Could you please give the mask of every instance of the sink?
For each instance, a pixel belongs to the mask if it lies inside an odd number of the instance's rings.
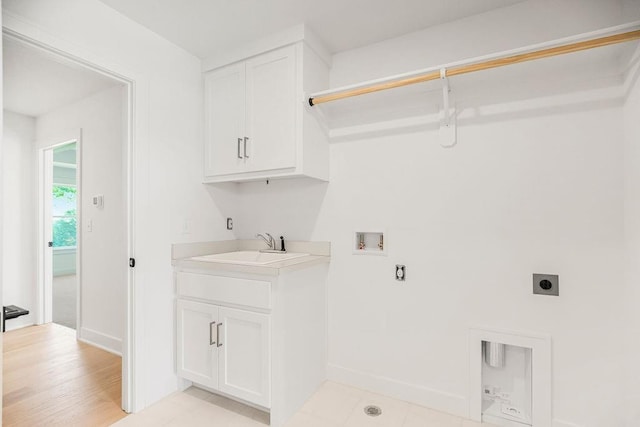
[[[201,261],[225,263],[236,264],[259,265],[265,265],[306,256],[310,255],[306,253],[270,253],[255,251],[235,251],[237,252],[232,252],[193,257],[192,260]]]

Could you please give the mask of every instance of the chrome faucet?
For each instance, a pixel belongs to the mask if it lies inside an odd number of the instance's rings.
[[[264,233],[264,235],[260,233],[259,233],[255,236],[261,238],[269,246],[269,250],[274,251],[276,251],[276,242],[274,238],[268,233]]]

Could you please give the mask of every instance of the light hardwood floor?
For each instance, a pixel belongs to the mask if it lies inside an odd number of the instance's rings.
[[[127,415],[121,409],[121,358],[98,348],[76,341],[75,331],[55,324],[39,325],[3,333],[3,426],[108,426]]]

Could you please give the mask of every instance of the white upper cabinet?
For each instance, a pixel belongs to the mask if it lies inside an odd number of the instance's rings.
[[[207,140],[205,147],[205,176],[223,175],[244,172],[244,157],[241,151],[243,143],[241,137],[244,133],[245,118],[244,111],[245,83],[245,69],[244,64],[235,64],[205,75],[205,108],[207,112],[207,116],[205,132]],[[213,148],[212,142],[217,142]]]
[[[250,135],[245,155],[247,162],[247,171],[263,171],[286,168],[292,168],[296,167],[295,126],[295,50],[292,45],[251,59],[246,62],[246,78],[245,131],[246,135]]]
[[[326,132],[306,103],[305,94],[328,88],[328,66],[305,42],[301,41],[205,73],[205,146],[204,183],[238,182],[273,178],[306,176],[328,181],[328,140]]]

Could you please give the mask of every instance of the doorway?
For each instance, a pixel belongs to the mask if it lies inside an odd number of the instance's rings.
[[[30,53],[26,56],[44,58],[56,71],[37,66],[31,68],[38,76],[36,87],[48,76],[61,77],[60,68],[67,68],[71,73],[52,87],[66,88],[66,104],[54,106],[62,117],[68,105],[77,106],[76,111],[59,120],[60,126],[53,130],[50,111],[30,113],[11,111],[12,116],[27,116],[34,124],[32,144],[33,198],[36,206],[41,205],[33,214],[32,228],[34,250],[28,258],[32,263],[35,253],[38,258],[38,267],[30,270],[39,272],[33,282],[31,324],[56,323],[75,328],[77,339],[122,356],[122,409],[128,412],[131,408],[131,314],[133,305],[131,295],[133,272],[128,268],[127,259],[132,251],[133,234],[132,221],[132,100],[133,82],[95,67],[34,41],[9,33],[4,29],[3,44],[12,44],[3,54],[19,48]],[[82,103],[84,99],[97,99],[104,95],[120,108],[106,113]],[[31,100],[40,107],[55,98],[52,91],[40,91],[46,96],[39,98],[36,90],[18,98],[21,102]],[[86,91],[80,99],[68,99],[76,87]],[[81,133],[86,125],[88,150],[82,150]],[[87,181],[89,190],[84,198],[81,191],[83,179]],[[7,64],[12,67],[21,61],[5,59],[5,80]],[[86,117],[89,125],[74,122],[76,117]],[[82,177],[81,163],[86,163],[88,176]],[[106,125],[110,119],[120,120],[119,126]],[[5,83],[5,88],[19,88],[25,85]],[[92,204],[93,200],[105,200],[104,205]],[[61,136],[69,133],[67,129],[74,129],[72,137]],[[75,165],[69,158],[75,150]],[[65,180],[75,174],[75,183]],[[83,221],[83,203],[87,220]],[[44,204],[44,193],[50,200]],[[119,288],[117,295],[110,291]],[[107,139],[112,146],[104,145]],[[11,104],[5,101],[5,109]],[[56,194],[60,200],[54,201]]]
[[[79,281],[79,264],[80,242],[78,229],[79,209],[82,196],[80,192],[79,139],[74,139],[45,149],[41,150],[42,180],[42,190],[39,196],[43,207],[43,239],[47,243],[39,245],[43,252],[44,265],[43,280],[44,286],[43,303],[44,323],[52,322],[77,331],[78,320],[79,292],[81,288]]]

